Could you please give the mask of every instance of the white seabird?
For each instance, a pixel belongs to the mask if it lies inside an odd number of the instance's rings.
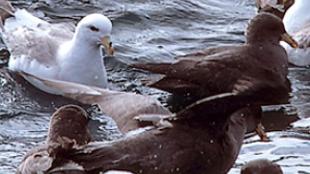
[[[88,15],[81,20],[73,32],[68,25],[62,24],[52,24],[38,18],[23,9],[16,9],[12,16],[4,20],[3,31],[2,30],[3,39],[11,54],[9,62],[9,69],[20,72],[25,72],[39,77],[57,80],[73,82],[103,88],[107,88],[107,75],[103,60],[101,45],[103,45],[108,55],[113,54],[113,49],[110,40],[112,25],[111,21],[105,16],[101,14],[92,14]]]

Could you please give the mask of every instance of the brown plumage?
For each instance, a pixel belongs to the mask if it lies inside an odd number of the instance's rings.
[[[48,135],[46,143],[30,151],[25,157],[21,163],[17,170],[17,174],[48,173],[55,165],[60,164],[71,164],[70,160],[65,160],[65,156],[71,151],[89,143],[91,140],[91,136],[87,127],[88,123],[88,116],[86,112],[80,107],[75,105],[65,105],[57,110],[52,116],[50,122]],[[76,170],[76,174],[80,173],[81,167],[74,165],[74,167],[66,166],[63,169],[72,168],[71,170]]]
[[[75,146],[81,146],[87,144],[91,139],[90,131],[89,133],[87,126],[89,121],[88,114],[82,108],[75,105],[65,105],[57,110],[52,116],[50,123],[49,130],[47,138],[47,143],[55,143],[62,144],[61,137],[64,137],[73,142]]]
[[[44,145],[30,152],[26,157],[18,169],[19,174],[31,174],[36,172],[49,173],[58,173],[67,174],[71,173],[88,174],[96,174],[102,171],[113,170],[126,170],[136,173],[159,174],[157,173],[166,174],[170,173],[189,174],[215,173],[222,174],[227,173],[234,163],[236,159],[243,141],[244,135],[246,131],[254,128],[248,126],[247,122],[255,120],[258,113],[254,110],[246,107],[240,108],[244,103],[240,102],[240,96],[231,93],[209,97],[198,101],[175,115],[167,119],[173,124],[172,128],[161,130],[154,128],[149,129],[139,134],[128,136],[113,142],[100,142],[88,143],[88,136],[87,126],[83,120],[86,118],[82,109],[76,106],[66,106],[58,111],[53,115],[52,120],[56,118],[56,122],[51,121],[48,142]],[[233,105],[228,109],[219,110],[228,103]],[[77,143],[80,142],[86,146],[72,146],[71,142]],[[76,134],[71,134],[73,130],[81,133]],[[63,122],[70,123],[74,126],[69,126]],[[78,124],[79,130],[75,130]],[[56,123],[58,128],[55,128]]]
[[[289,100],[290,84],[287,78],[288,70],[288,58],[285,50],[278,43],[284,35],[286,39],[292,46],[297,46],[297,43],[287,36],[284,26],[280,18],[268,13],[260,13],[251,20],[246,32],[246,43],[239,46],[232,46],[225,49],[219,47],[217,51],[214,47],[212,51],[206,51],[196,54],[191,54],[187,56],[183,56],[172,63],[156,63],[136,64],[132,65],[133,67],[164,75],[162,79],[150,85],[151,86],[171,93],[175,96],[181,96],[190,98],[187,104],[204,97],[227,92],[232,92],[249,97],[250,102],[255,101],[255,103],[264,105],[271,104],[285,103]]]
[[[183,110],[170,119],[173,124],[173,128],[161,130],[155,129],[148,130],[136,135],[129,136],[111,143],[90,143],[84,148],[73,153],[67,155],[67,160],[71,160],[83,167],[86,173],[99,173],[100,171],[117,170],[124,170],[136,173],[157,174],[159,173],[164,174],[173,173],[186,174],[190,173],[192,174],[213,173],[222,174],[227,173],[232,166],[238,154],[243,141],[244,134],[248,128],[246,122],[256,116],[256,111],[249,108],[244,108],[238,109],[237,105],[234,109],[228,110],[222,110],[218,113],[218,109],[222,107],[224,103],[230,102],[239,101],[239,96],[225,94],[201,100]]]

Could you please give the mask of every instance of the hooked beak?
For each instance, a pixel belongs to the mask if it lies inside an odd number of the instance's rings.
[[[282,42],[283,41],[287,43],[293,48],[298,48],[298,44],[289,34],[285,33],[281,35]]]
[[[112,46],[112,42],[110,41],[110,37],[108,36],[106,36],[101,39],[101,44],[103,45],[107,55],[109,56],[113,56],[114,52],[114,48]]]

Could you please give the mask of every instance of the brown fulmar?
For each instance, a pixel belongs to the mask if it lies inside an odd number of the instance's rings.
[[[219,47],[220,51],[216,51],[216,48],[213,48],[214,52],[212,55],[200,53],[182,57],[171,63],[142,63],[132,65],[133,67],[164,75],[164,77],[150,85],[151,86],[171,93],[175,96],[180,96],[184,98],[189,98],[185,105],[201,98],[227,92],[235,92],[241,95],[249,96],[249,99],[262,105],[287,103],[291,89],[289,81],[287,77],[288,73],[288,58],[285,49],[279,43],[281,39],[295,47],[299,46],[286,32],[283,24],[280,18],[268,13],[260,13],[251,20],[246,31],[246,43],[242,45],[232,47],[226,50]]]
[[[243,141],[244,135],[248,127],[247,121],[257,114],[255,111],[248,108],[239,108],[239,106],[226,108],[227,103],[234,103],[240,101],[237,95],[233,94],[222,94],[200,100],[168,119],[173,124],[172,128],[160,130],[155,128],[151,128],[141,133],[127,136],[113,142],[98,142],[90,143],[83,148],[74,152],[70,152],[65,156],[66,160],[71,161],[83,167],[86,173],[92,174],[114,170],[123,170],[135,173],[158,174],[178,173],[181,174],[196,174],[209,173],[226,174],[233,165],[236,159]],[[59,170],[62,166],[56,166]]]
[[[113,142],[89,142],[89,134],[87,128],[84,111],[80,108],[76,106],[69,106],[70,113],[60,109],[57,115],[57,111],[52,118],[57,120],[51,122],[50,126],[57,124],[56,129],[50,129],[48,141],[47,145],[39,147],[27,155],[22,164],[18,169],[19,174],[24,174],[40,172],[43,173],[56,174],[95,174],[111,170],[123,170],[138,173],[156,174],[160,173],[201,174],[206,172],[222,174],[227,173],[234,163],[236,159],[243,141],[245,132],[249,129],[247,122],[256,117],[256,111],[246,107],[240,108],[244,104],[238,95],[231,93],[227,93],[202,99],[189,106],[175,115],[171,115],[167,120],[173,124],[172,128],[160,130],[153,127],[146,130],[141,133],[129,135]],[[234,107],[225,107],[228,103],[232,103]],[[55,135],[51,136],[54,132],[60,136]],[[76,144],[83,145],[75,147]],[[71,125],[67,127],[69,122]]]
[[[74,171],[75,174],[83,174],[83,168],[74,163],[69,160],[64,160],[64,156],[66,156],[66,154],[74,149],[80,148],[90,142],[91,136],[87,127],[88,123],[88,116],[86,112],[80,107],[75,105],[67,105],[60,108],[52,115],[49,127],[48,135],[46,143],[32,150],[27,154],[18,168],[16,173],[19,174],[47,173],[51,172],[51,170],[55,172],[58,170],[52,167],[59,164],[62,164],[64,169],[70,169],[70,171]]]

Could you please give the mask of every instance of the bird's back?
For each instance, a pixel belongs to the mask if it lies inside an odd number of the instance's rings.
[[[50,73],[51,74],[55,74],[54,72],[59,71],[55,68],[57,64],[57,52],[59,45],[68,40],[72,37],[73,33],[72,31],[61,31],[59,26],[52,25],[47,22],[40,19],[34,16],[25,10],[17,9],[13,17],[6,19],[4,27],[3,36],[4,41],[8,48],[11,54],[11,57],[9,63],[9,68],[16,71],[22,71],[26,72],[43,77],[51,77]]]

